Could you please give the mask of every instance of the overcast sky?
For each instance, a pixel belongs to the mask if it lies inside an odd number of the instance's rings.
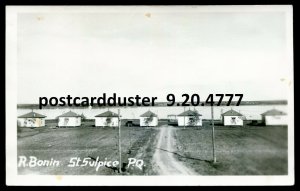
[[[282,79],[292,78],[288,65],[286,50],[286,16],[284,12],[206,12],[196,8],[190,8],[185,11],[168,10],[149,8],[149,10],[136,8],[129,11],[122,9],[113,12],[105,11],[95,11],[90,13],[58,12],[23,13],[18,15],[18,103],[38,103],[38,97],[65,96],[69,94],[73,96],[100,96],[104,93],[116,93],[121,96],[158,96],[160,101],[165,101],[166,94],[174,93],[179,96],[183,93],[191,94],[196,93],[205,98],[210,93],[244,93],[244,100],[262,100],[287,99],[286,90],[287,85]]]

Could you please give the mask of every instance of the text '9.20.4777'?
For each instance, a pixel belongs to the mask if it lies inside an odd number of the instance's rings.
[[[203,101],[200,99],[200,95],[196,94],[188,95],[190,94],[182,94],[182,99],[183,97],[184,101],[180,103],[176,101],[175,95],[173,94],[168,94],[166,98],[168,102],[167,105],[168,106],[198,106],[217,105],[217,106],[224,105],[229,106],[233,101],[237,107],[238,106],[239,106],[243,97],[243,94],[210,94],[206,97],[205,101]],[[226,98],[226,102],[225,100]]]

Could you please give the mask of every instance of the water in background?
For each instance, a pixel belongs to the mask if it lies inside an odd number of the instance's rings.
[[[66,108],[44,109],[41,110],[37,109],[33,109],[33,111],[43,115],[47,116],[46,119],[54,119],[58,116],[62,114],[71,110],[72,111],[80,115],[83,114],[88,119],[93,119],[96,117],[94,116],[109,110],[113,112],[117,113],[119,108],[120,108],[120,112],[123,119],[138,119],[140,115],[144,113],[149,110],[157,114],[160,119],[166,119],[168,115],[172,114],[177,115],[184,111],[183,107],[175,107],[177,106],[168,107],[128,107],[98,108]],[[288,107],[287,105],[253,105],[249,106],[214,106],[214,118],[220,120],[221,114],[231,109],[233,109],[238,112],[242,114],[249,120],[260,120],[261,116],[260,114],[268,110],[272,109],[276,109],[287,113]],[[185,108],[186,110],[190,109],[192,110],[196,109],[203,117],[203,119],[211,119],[211,106],[203,106],[195,107],[191,106]],[[17,109],[18,116],[31,112],[31,109]]]

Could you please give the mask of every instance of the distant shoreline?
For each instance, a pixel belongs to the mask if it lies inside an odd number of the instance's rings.
[[[287,105],[289,101],[285,100],[263,100],[261,101],[241,101],[241,102],[239,106],[243,106],[260,105]],[[17,104],[17,109],[39,109],[39,104]],[[44,109],[48,109],[65,108],[88,108],[88,106],[46,106],[42,108]],[[158,102],[154,105],[156,106],[147,106],[149,107],[184,107],[182,106],[177,106],[175,103],[174,106],[167,106],[167,102]],[[120,106],[108,106],[103,107],[97,106],[93,106],[93,108],[101,108],[116,107],[120,107]],[[231,106],[236,106],[236,101],[232,101],[230,105]],[[221,106],[226,106],[227,102],[223,102],[222,101]],[[204,106],[211,106],[208,104],[206,104],[204,102],[200,102],[205,104]],[[194,107],[189,102],[187,103],[191,105],[186,107]],[[142,107],[140,106],[129,106],[134,108],[137,107]],[[198,107],[202,107],[200,104],[199,106],[195,106]],[[125,106],[121,106],[121,107],[123,107],[127,108]],[[146,106],[142,106],[145,107],[147,107]]]

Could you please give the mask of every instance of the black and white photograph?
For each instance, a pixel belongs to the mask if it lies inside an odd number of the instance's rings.
[[[233,6],[6,6],[6,72],[10,74],[6,76],[6,184],[11,185],[290,185],[294,184],[294,87],[293,64],[293,7],[289,5],[237,5]]]

